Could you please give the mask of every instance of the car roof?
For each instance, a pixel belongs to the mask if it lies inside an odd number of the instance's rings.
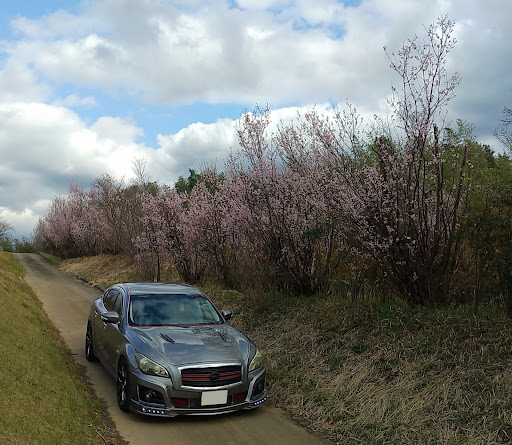
[[[200,290],[192,286],[186,284],[168,283],[162,283],[149,282],[145,283],[120,283],[116,286],[124,287],[130,295],[161,294],[174,294],[197,295],[205,295]]]

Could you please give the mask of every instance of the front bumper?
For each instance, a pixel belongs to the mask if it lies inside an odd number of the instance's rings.
[[[201,394],[207,390],[191,389],[174,389],[171,379],[149,376],[136,371],[131,373],[131,391],[132,397],[130,407],[131,411],[144,415],[164,417],[174,417],[180,415],[212,415],[223,414],[243,410],[250,410],[258,407],[266,402],[267,394],[265,387],[266,370],[262,368],[249,373],[247,382],[242,382],[226,387],[228,394],[226,404],[217,405],[201,406]],[[217,390],[212,388],[207,391]]]

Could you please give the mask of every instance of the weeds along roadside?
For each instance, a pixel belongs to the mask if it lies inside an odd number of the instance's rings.
[[[373,300],[354,301],[335,296],[295,298],[249,292],[244,295],[209,283],[203,288],[220,308],[231,308],[235,313],[232,324],[246,333],[257,343],[265,358],[269,379],[270,404],[284,408],[299,423],[336,443],[349,444],[366,443],[421,444],[429,443],[492,444],[512,442],[512,322],[495,307],[476,315],[466,306],[441,309],[413,308],[401,302],[384,303]],[[111,257],[94,257],[64,261],[62,268],[95,283],[109,284],[108,280],[131,281],[134,277],[129,261]],[[170,281],[178,280],[169,268],[164,278]]]
[[[3,365],[0,371],[0,443],[11,444],[47,444],[51,443],[74,444],[118,444],[122,442],[114,428],[107,421],[106,407],[93,396],[72,359],[71,353],[62,340],[57,330],[48,319],[38,299],[23,279],[24,271],[11,253],[0,252],[0,302],[2,309],[0,313],[0,349]]]
[[[394,443],[411,444],[440,443],[477,444],[506,443],[512,441],[512,364],[511,322],[506,316],[493,311],[475,316],[466,307],[443,309],[412,308],[402,303],[384,303],[373,301],[352,301],[337,297],[289,298],[279,296],[258,298],[258,304],[251,307],[241,295],[212,290],[213,298],[223,306],[230,306],[238,315],[233,321],[259,345],[265,358],[270,380],[270,399],[272,403],[285,409],[299,422],[337,443]]]

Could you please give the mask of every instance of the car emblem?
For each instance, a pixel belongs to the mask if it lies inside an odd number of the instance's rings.
[[[219,374],[216,372],[212,372],[209,377],[209,379],[213,382],[217,382],[219,379]]]

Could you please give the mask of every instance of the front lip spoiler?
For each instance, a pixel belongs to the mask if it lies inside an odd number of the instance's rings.
[[[201,416],[226,414],[242,410],[250,410],[258,407],[264,404],[267,399],[267,392],[263,391],[256,399],[244,402],[234,405],[221,406],[208,408],[178,408],[158,407],[138,401],[132,399],[132,406],[135,412],[144,415],[162,417],[175,417],[181,415],[192,415]]]

